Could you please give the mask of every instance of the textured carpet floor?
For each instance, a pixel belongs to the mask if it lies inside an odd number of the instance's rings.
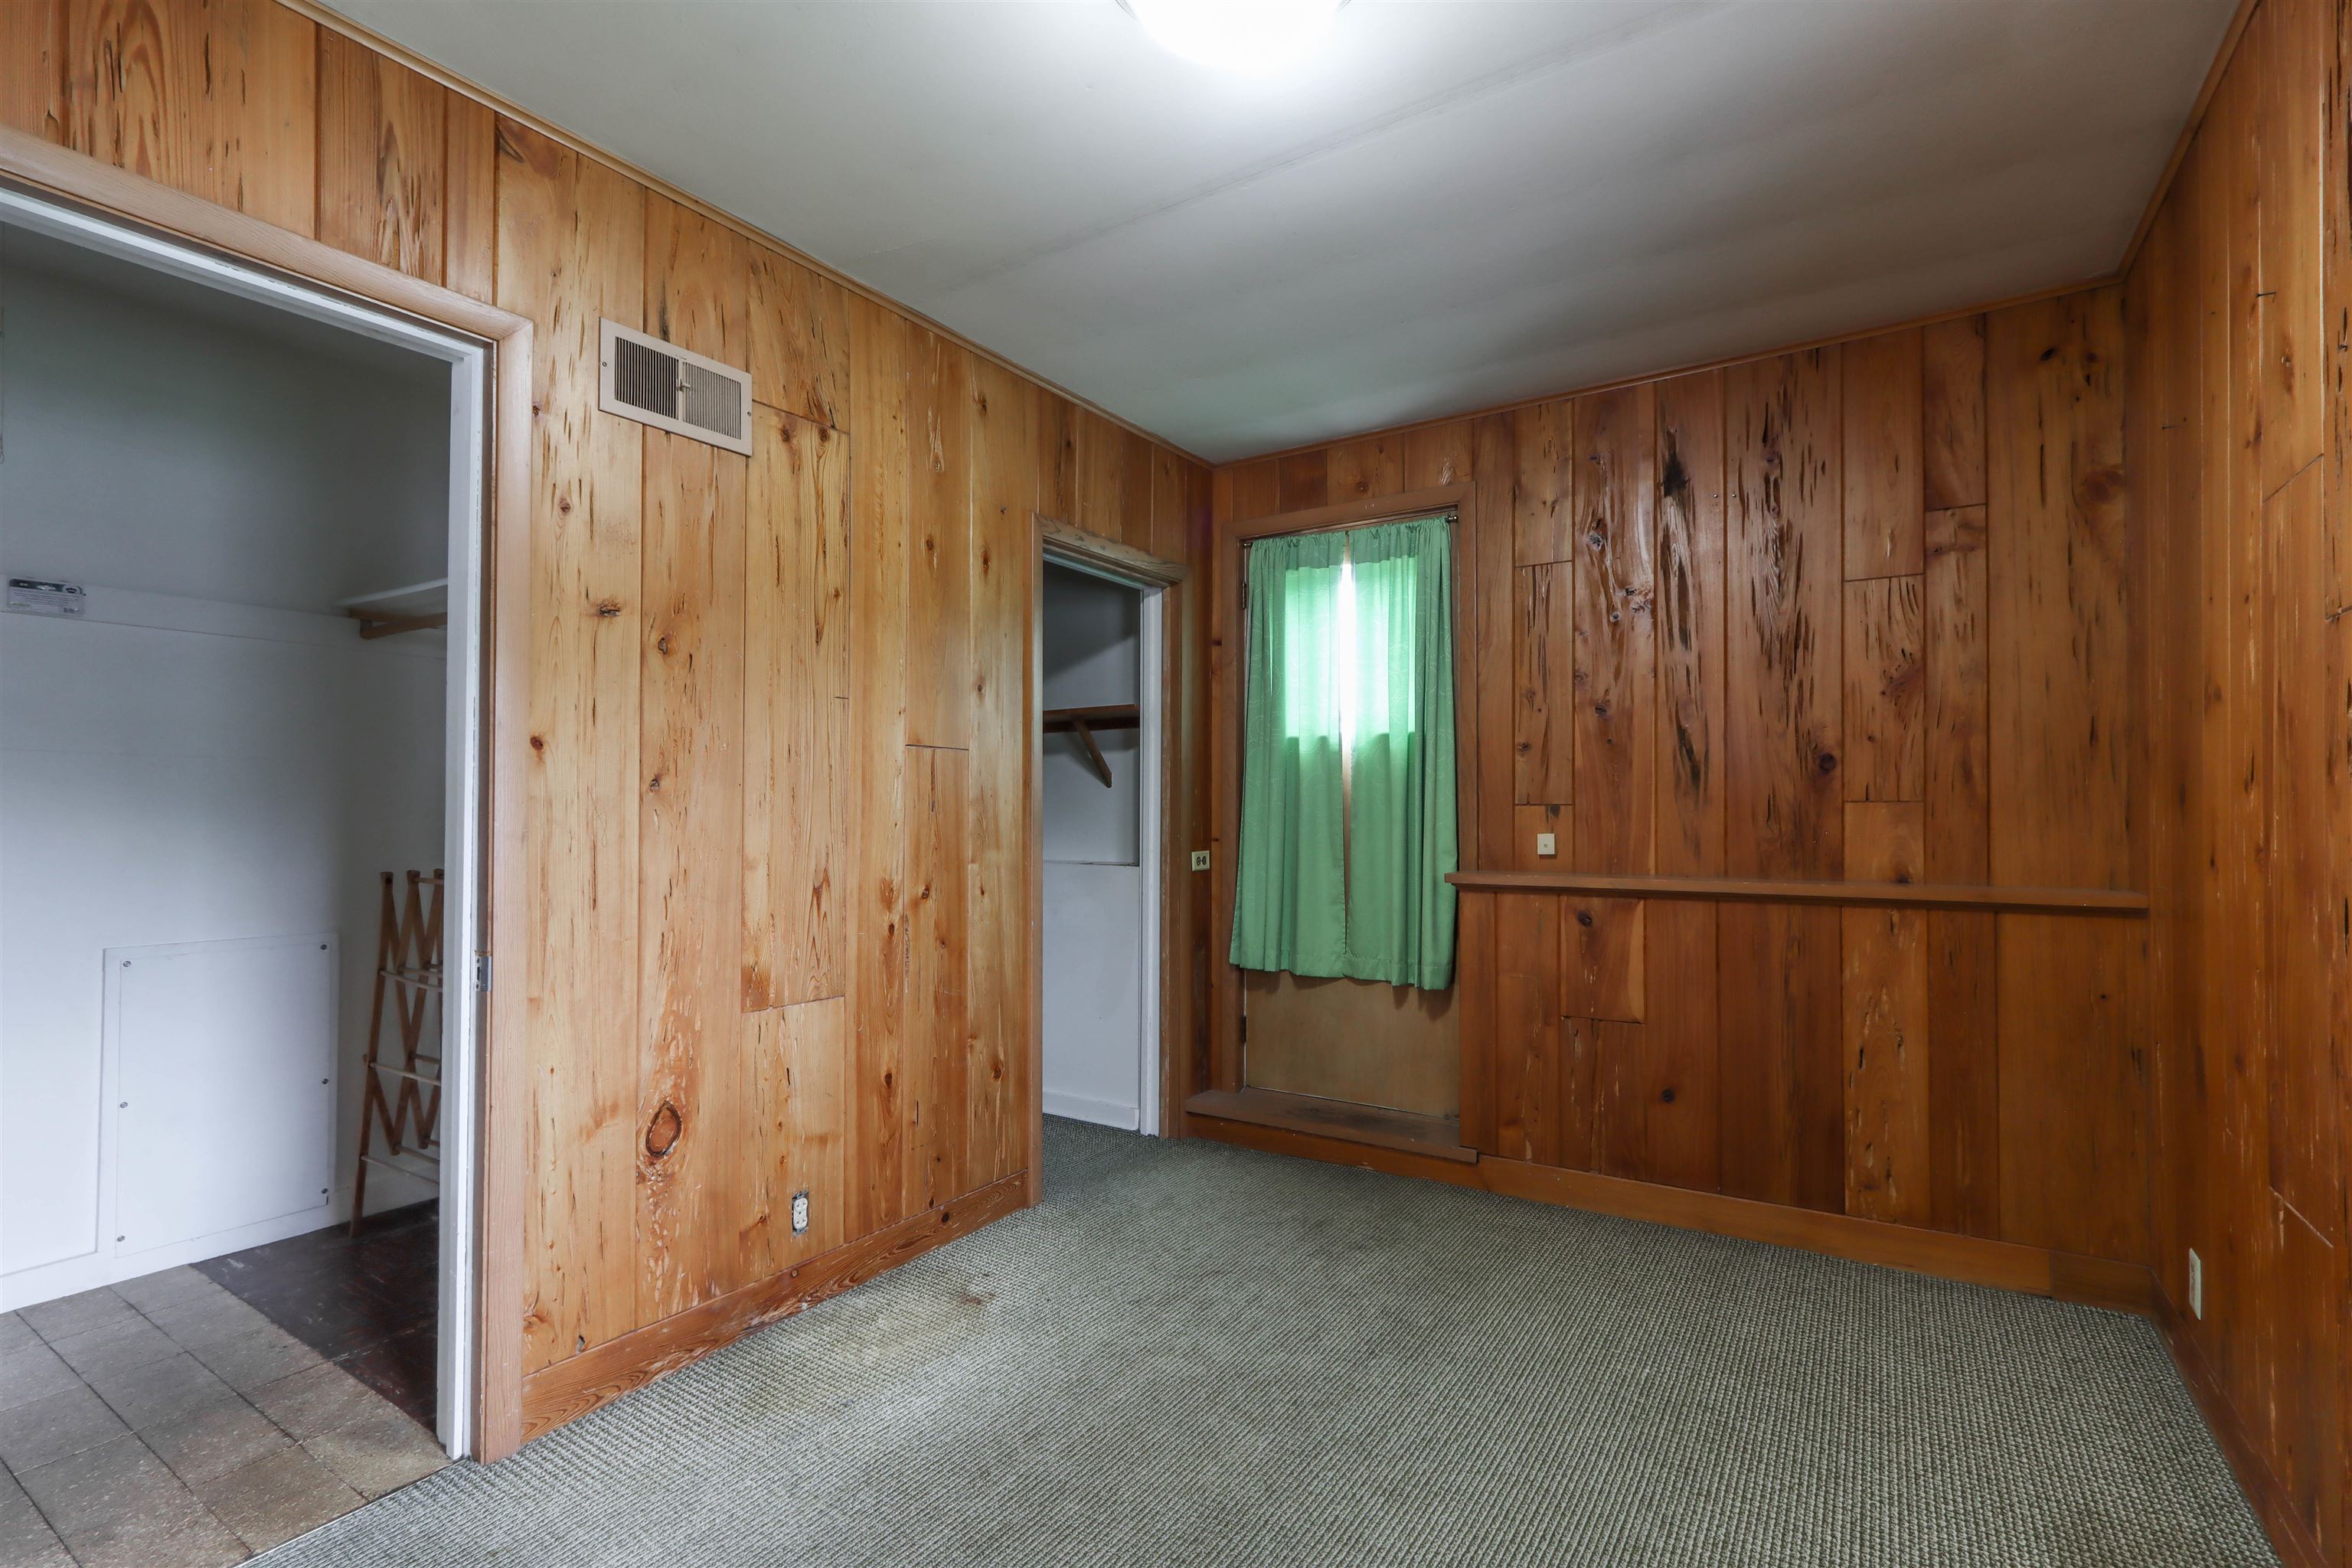
[[[489,1468],[457,1465],[278,1550],[270,1568],[370,1564],[818,1564],[1608,1565],[2060,1565],[2063,1567],[2269,1564],[2275,1561],[2149,1325],[2136,1318],[1214,1144],[1163,1142],[1049,1121],[1046,1202],[735,1345]]]

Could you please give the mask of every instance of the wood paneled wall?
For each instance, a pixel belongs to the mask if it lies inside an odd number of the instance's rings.
[[[1206,470],[593,156],[271,0],[31,0],[8,7],[0,44],[0,121],[514,312],[535,323],[530,581],[530,668],[526,887],[531,949],[499,968],[530,993],[529,1060],[529,1171],[524,1234],[486,1239],[526,1253],[525,1386],[610,1391],[676,1359],[681,1322],[741,1323],[714,1309],[811,1263],[1030,1169],[1038,1086],[1031,1082],[1032,668],[1037,565],[1033,511],[1184,562],[1206,550]],[[598,320],[608,317],[753,372],[755,448],[748,458],[597,412]],[[1190,847],[1205,815],[1203,600],[1172,589],[1169,847]],[[1165,990],[1172,1065],[1197,1055],[1207,912],[1192,882],[1171,877],[1166,923],[1186,944]],[[551,1394],[524,1412],[533,1428],[579,1409]],[[811,1193],[809,1231],[791,1233],[789,1202]],[[604,1350],[594,1375],[555,1370]]]
[[[2344,1161],[2352,1103],[2352,577],[2346,488],[2352,467],[2352,206],[2347,206],[2347,13],[2337,0],[2263,0],[2252,14],[2127,279],[2131,484],[2146,523],[2139,570],[2149,611],[2147,854],[2154,908],[2150,1053],[2155,1089],[2154,1258],[2178,1351],[2289,1563],[2352,1564],[2347,1448],[2352,1405],[2352,1303]],[[2188,1254],[2202,1258],[2202,1318],[2191,1311]]]
[[[1460,711],[1475,730],[1475,767],[1463,777],[1464,867],[1493,871],[2118,889],[2137,887],[2130,519],[2123,496],[2123,295],[2110,289],[1219,470],[1230,521],[1406,491],[1445,473],[1475,487],[1455,542],[1475,603],[1460,644]],[[2099,916],[1825,907],[1511,890],[1465,893],[1461,959],[1464,1138],[1488,1154],[2128,1261],[2147,1258],[2144,920]]]

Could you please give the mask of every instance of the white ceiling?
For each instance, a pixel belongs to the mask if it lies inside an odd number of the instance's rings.
[[[1144,427],[1215,460],[1811,338],[2105,274],[2115,268],[2234,9],[2219,0],[1353,0],[1320,56],[1273,80],[1224,76],[1161,52],[1112,0],[336,0],[353,17]]]

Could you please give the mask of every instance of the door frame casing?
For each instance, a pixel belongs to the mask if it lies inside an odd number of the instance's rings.
[[[526,319],[23,132],[0,127],[0,180],[38,197],[367,310],[475,342],[486,358],[480,508],[479,715],[485,777],[479,781],[480,958],[509,955],[510,973],[478,999],[471,1230],[474,1269],[472,1412],[460,1445],[486,1461],[509,1455],[521,1444],[524,1200],[528,1142],[527,1015],[524,793],[528,749],[533,325]],[[476,952],[458,958],[470,970]]]
[[[1029,717],[1032,748],[1028,789],[1031,853],[1027,856],[1034,956],[1031,1007],[1033,1112],[1032,1180],[1034,1184],[1042,1157],[1043,1089],[1043,584],[1047,561],[1137,591],[1140,596],[1139,700],[1145,773],[1139,798],[1139,858],[1144,876],[1144,923],[1139,1130],[1151,1136],[1177,1136],[1182,1133],[1182,1085],[1171,1082],[1183,1058],[1182,1042],[1171,1040],[1163,989],[1184,971],[1186,926],[1169,907],[1183,871],[1170,862],[1176,851],[1167,830],[1168,804],[1180,787],[1182,760],[1167,742],[1167,718],[1181,703],[1181,663],[1168,657],[1169,592],[1187,577],[1186,566],[1038,512],[1033,512],[1035,574],[1033,582]]]

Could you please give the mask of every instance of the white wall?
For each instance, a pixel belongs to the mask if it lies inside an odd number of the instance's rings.
[[[1142,777],[1139,730],[1097,732],[1115,783],[1107,789],[1074,735],[1045,737],[1043,785],[1045,1104],[1047,1112],[1133,1130],[1141,1120],[1145,943],[1145,873],[1138,854]],[[1137,701],[1139,685],[1141,595],[1138,591],[1048,564],[1043,606],[1043,705],[1049,709]]]
[[[197,287],[88,264],[70,280],[47,269],[56,253],[14,229],[0,237],[0,571],[88,584],[92,614],[81,622],[0,615],[0,1304],[12,1307],[155,1266],[114,1267],[100,1155],[104,949],[334,931],[340,942],[341,1112],[331,1218],[346,1214],[376,937],[376,870],[436,864],[443,851],[444,654],[437,634],[361,643],[334,599],[442,574],[446,554],[447,374],[445,367],[208,296],[193,310],[173,293]],[[428,1194],[428,1188],[372,1177],[371,1210]],[[220,1158],[268,1133],[267,1121],[221,1130]]]

